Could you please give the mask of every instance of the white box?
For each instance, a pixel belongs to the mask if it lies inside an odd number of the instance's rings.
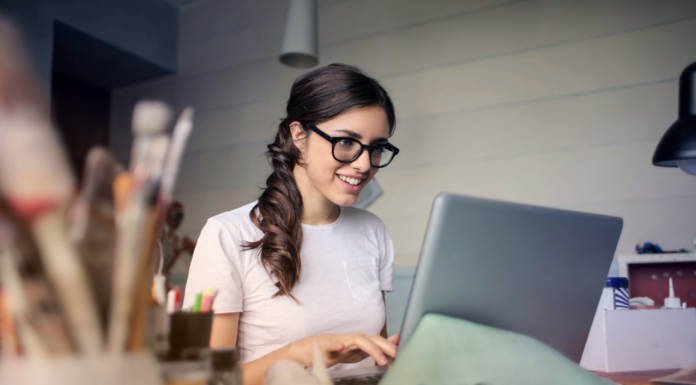
[[[580,364],[584,368],[594,371],[613,372],[668,369],[680,369],[696,363],[696,308],[682,309],[611,310],[600,310],[591,329]]]

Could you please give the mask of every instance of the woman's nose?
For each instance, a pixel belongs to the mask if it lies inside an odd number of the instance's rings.
[[[369,151],[365,150],[364,150],[358,158],[350,164],[355,168],[355,169],[361,172],[367,172],[371,169],[370,156]]]

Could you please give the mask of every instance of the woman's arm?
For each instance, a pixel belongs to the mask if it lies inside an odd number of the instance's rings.
[[[214,315],[209,346],[213,348],[235,347],[236,343],[239,321],[239,313],[225,313]],[[264,375],[267,369],[275,362],[286,359],[291,359],[288,348],[284,347],[254,361],[248,363],[242,364],[243,382],[246,385],[262,384]]]
[[[239,318],[239,313],[230,313],[214,314],[211,333],[209,344],[210,348],[219,348],[232,347],[236,346]]]
[[[387,365],[396,354],[396,344],[399,337],[387,339],[377,336],[368,336],[358,333],[352,334],[330,335],[321,335],[313,337],[308,337],[274,351],[256,360],[242,364],[243,384],[248,385],[263,385],[263,378],[268,368],[275,362],[288,359],[293,360],[305,366],[311,366],[313,353],[313,341],[316,340],[318,346],[323,354],[327,366],[331,366],[339,362],[356,362],[368,356],[372,356],[381,366]],[[216,314],[213,319],[210,343],[211,348],[234,347],[236,343],[239,320],[239,313],[227,313],[225,314]],[[350,346],[354,346],[354,349],[346,349]]]

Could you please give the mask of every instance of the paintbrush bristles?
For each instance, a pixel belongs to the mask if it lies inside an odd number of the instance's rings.
[[[161,189],[161,193],[164,204],[168,204],[171,200],[177,176],[181,163],[185,147],[191,132],[193,124],[193,108],[187,107],[181,113],[175,125],[172,135],[172,139],[162,177]]]
[[[193,117],[193,108],[191,107],[186,107],[181,113],[179,117],[180,122],[181,121],[186,120],[191,121]]]
[[[135,107],[133,115],[132,127],[134,134],[139,134],[152,135],[164,132],[172,117],[172,111],[166,104],[156,101],[140,101]]]

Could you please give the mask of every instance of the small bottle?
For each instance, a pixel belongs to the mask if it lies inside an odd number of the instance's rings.
[[[613,299],[613,310],[629,310],[630,308],[628,290],[629,282],[627,278],[621,277],[607,277],[605,284],[605,290],[611,291],[611,296]]]
[[[226,349],[214,349],[211,353],[211,358],[212,372],[207,384],[210,385],[242,385],[241,368],[239,364],[239,356],[237,350],[234,348],[228,348]]]
[[[672,278],[669,278],[669,297],[664,298],[664,308],[671,309],[678,309],[682,307],[682,305],[680,299],[680,298],[674,296],[674,291]]]

